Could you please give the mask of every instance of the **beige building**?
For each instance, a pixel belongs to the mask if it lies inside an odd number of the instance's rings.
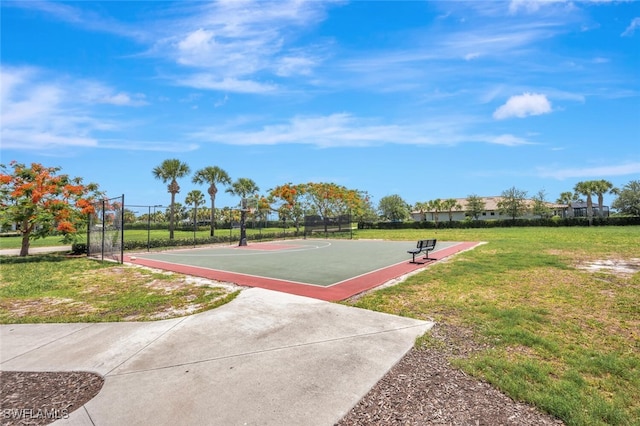
[[[456,198],[456,206],[450,211],[441,211],[437,212],[432,210],[426,211],[412,211],[411,215],[414,221],[436,221],[440,222],[447,221],[461,221],[467,218],[467,198]],[[480,197],[485,204],[484,211],[478,216],[478,220],[498,220],[513,219],[508,215],[500,214],[498,204],[503,197],[498,196],[493,197]],[[546,202],[545,204],[549,207],[551,216],[567,217],[570,206],[562,204],[558,204]],[[531,213],[531,209],[534,204],[534,200],[528,199],[525,202],[530,210],[519,218],[537,219],[539,216]]]

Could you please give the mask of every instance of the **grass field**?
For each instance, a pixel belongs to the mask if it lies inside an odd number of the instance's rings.
[[[482,241],[487,243],[430,267],[399,284],[370,293],[350,303],[358,307],[450,324],[469,330],[482,348],[471,357],[454,360],[456,366],[493,384],[515,399],[528,402],[556,416],[569,425],[640,425],[640,243],[640,227],[520,228],[445,230],[361,230],[354,234],[356,238],[413,241],[424,238],[437,238],[442,241]],[[6,323],[16,319],[12,303],[29,300],[35,305],[44,300],[68,299],[98,307],[107,306],[116,319],[139,313],[141,318],[153,317],[153,310],[166,310],[167,305],[182,306],[189,297],[174,292],[163,302],[154,294],[138,289],[129,294],[129,281],[135,278],[129,267],[53,256],[33,256],[34,261],[25,263],[2,258],[0,293],[0,320]],[[75,308],[55,314],[55,321],[100,320],[103,312],[95,311],[82,318]],[[104,276],[91,296],[85,295],[93,277],[105,270],[112,271]],[[19,319],[24,322],[48,321],[53,318],[41,313]],[[596,265],[627,267],[632,269],[595,269]],[[434,344],[427,335],[418,344]]]
[[[474,250],[460,255],[453,261],[437,264],[397,285],[370,294],[353,303],[359,307],[462,326],[472,330],[476,339],[489,347],[469,359],[458,359],[455,364],[470,374],[485,379],[515,399],[529,402],[573,425],[617,424],[624,425],[640,424],[640,272],[626,273],[610,270],[590,271],[582,268],[604,261],[633,264],[640,269],[640,227],[603,227],[599,228],[545,228],[417,231],[360,231],[357,238],[412,239],[434,237],[444,240],[467,240],[488,242]],[[423,343],[429,344],[428,334]]]

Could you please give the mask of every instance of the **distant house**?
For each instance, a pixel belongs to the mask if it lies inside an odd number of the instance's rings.
[[[479,220],[496,220],[513,219],[510,215],[501,215],[497,204],[503,199],[499,196],[493,197],[480,197],[485,204],[485,207],[478,217]],[[436,221],[436,215],[438,216],[437,220],[441,222],[450,220],[450,215],[449,211],[441,211],[437,212],[432,210],[430,211],[412,211],[411,215],[414,221]],[[466,219],[468,215],[467,210],[467,198],[457,198],[456,203],[461,208],[451,210],[451,221],[461,221]],[[546,205],[550,210],[550,215],[553,216],[567,217],[571,206],[547,202]],[[540,217],[529,212],[519,218],[528,218],[530,219]],[[524,201],[530,210],[534,204],[534,200],[528,199]]]

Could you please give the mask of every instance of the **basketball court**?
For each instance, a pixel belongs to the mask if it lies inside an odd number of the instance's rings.
[[[254,243],[245,246],[219,246],[151,252],[125,256],[125,261],[136,264],[221,281],[231,282],[242,286],[257,287],[330,301],[342,300],[384,284],[389,281],[420,269],[457,253],[474,247],[477,243],[461,242],[438,242],[434,251],[429,252],[429,259],[424,259],[424,255],[416,256],[417,263],[411,263],[411,255],[406,252],[415,247],[416,241],[348,240],[314,239],[299,239]]]

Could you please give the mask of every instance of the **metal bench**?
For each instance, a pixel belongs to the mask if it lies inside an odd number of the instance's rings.
[[[425,240],[418,240],[416,248],[411,250],[406,251],[412,255],[412,259],[411,263],[416,263],[416,255],[421,254],[419,253],[425,252],[424,260],[432,260],[428,256],[430,251],[434,250],[436,245],[437,239],[429,239]]]

